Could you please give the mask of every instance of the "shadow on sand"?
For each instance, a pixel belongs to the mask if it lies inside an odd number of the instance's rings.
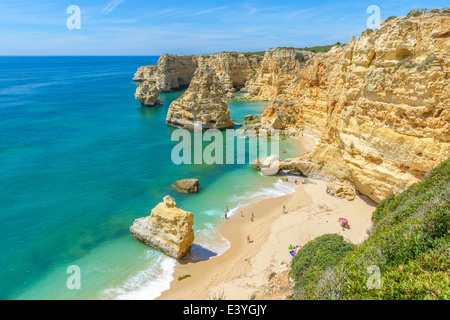
[[[205,261],[213,257],[217,256],[217,253],[216,253],[205,248],[198,244],[193,243],[190,252],[183,259],[178,262],[181,264],[196,263],[198,262]]]

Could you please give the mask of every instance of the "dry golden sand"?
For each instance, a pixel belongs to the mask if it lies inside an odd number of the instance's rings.
[[[353,201],[349,201],[330,196],[326,192],[326,182],[314,180],[312,184],[300,184],[299,178],[299,185],[293,194],[264,200],[238,209],[234,215],[224,221],[219,231],[231,244],[230,248],[223,254],[205,261],[195,262],[181,262],[175,267],[174,279],[171,283],[170,289],[162,293],[158,299],[173,300],[194,299],[210,299],[220,297],[227,299],[238,299],[247,300],[258,290],[268,283],[269,276],[273,273],[279,273],[283,266],[290,264],[292,257],[289,253],[288,248],[290,244],[303,246],[309,241],[323,234],[332,233],[340,234],[345,238],[355,244],[361,243],[367,236],[367,231],[371,226],[371,217],[376,204],[364,196],[359,196]],[[352,229],[342,229],[337,221],[341,217],[347,218]],[[178,282],[178,276],[188,275],[192,276]],[[249,219],[254,212],[255,218],[253,222]],[[283,214],[283,205],[286,206],[287,213]],[[247,236],[250,235],[251,242],[247,243]],[[241,210],[245,217],[240,217]],[[286,183],[293,183],[294,179]]]

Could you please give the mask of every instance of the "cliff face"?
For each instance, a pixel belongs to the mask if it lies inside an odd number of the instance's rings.
[[[290,79],[281,89],[272,90],[282,92],[275,96],[275,101],[267,108],[263,114],[262,123],[270,126],[277,122],[277,129],[287,129],[289,128],[304,131],[318,135],[322,135],[327,119],[327,111],[329,88],[335,84],[330,82],[328,76],[333,66],[337,63],[342,53],[343,49],[335,46],[331,51],[325,54],[317,54],[311,57],[304,65],[300,65],[295,61],[291,61],[291,69],[297,72],[290,74]],[[260,91],[267,92],[267,87],[263,87]],[[277,78],[279,74],[275,73],[272,77]],[[282,78],[286,78],[283,74]]]
[[[143,81],[147,80],[153,82],[160,91],[165,92],[189,86],[197,68],[207,65],[213,67],[225,91],[234,91],[243,87],[250,78],[254,76],[262,57],[258,56],[246,55],[242,53],[226,53],[219,53],[208,55],[197,55],[181,56],[169,54],[162,55],[158,61],[157,66],[144,66],[139,68],[133,79],[135,81]]]
[[[268,49],[254,77],[251,78],[246,85],[246,97],[255,99],[270,100],[284,94],[287,88],[294,80],[298,78],[301,71],[304,66],[304,61],[314,55],[313,52],[286,48]]]
[[[170,196],[166,196],[162,202],[152,209],[151,215],[143,218],[136,219],[130,229],[131,232],[135,238],[155,248],[176,259],[181,259],[190,251],[194,238],[194,231],[192,230],[193,222],[193,214],[176,207],[176,203]]]
[[[450,16],[443,14],[425,14],[419,17],[405,17],[383,22],[375,31],[363,32],[357,40],[353,38],[344,49],[335,49],[325,58],[314,57],[307,65],[282,98],[291,98],[290,104],[296,106],[289,108],[300,127],[316,123],[316,130],[321,133],[321,139],[312,153],[302,158],[286,161],[283,165],[298,168],[306,173],[332,179],[338,178],[352,182],[360,192],[378,202],[390,194],[399,192],[421,179],[435,166],[450,156],[450,57]],[[267,121],[281,113],[283,104],[266,110]],[[315,76],[304,77],[315,68]],[[313,111],[306,110],[314,105]]]
[[[181,97],[171,103],[166,119],[167,124],[193,130],[194,128],[194,122],[201,122],[204,129],[221,129],[233,127],[233,123],[230,119],[230,113],[227,103],[225,93],[225,89],[215,71],[214,68],[208,65],[203,65],[197,69],[193,78],[188,88]]]
[[[198,65],[201,66],[208,65],[213,67],[221,83],[227,92],[232,92],[236,90],[239,90],[244,87],[248,80],[249,80],[254,76],[262,57],[258,56],[247,56],[242,53],[218,53],[216,54],[198,56]]]

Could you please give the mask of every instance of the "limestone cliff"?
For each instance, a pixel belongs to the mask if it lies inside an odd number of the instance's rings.
[[[152,209],[150,216],[136,219],[130,229],[131,232],[135,238],[155,248],[176,259],[181,259],[190,251],[194,238],[194,232],[192,228],[193,224],[193,214],[176,207],[174,199],[169,196],[165,196],[163,202],[159,203],[156,207]]]
[[[147,80],[143,82],[142,82],[136,90],[135,97],[136,99],[140,101],[142,106],[158,106],[162,105],[162,104],[158,98],[160,93],[159,91],[153,83]]]
[[[220,81],[213,67],[205,65],[198,68],[187,90],[176,100],[172,102],[169,108],[166,119],[167,124],[188,129],[193,131],[195,122],[201,122],[203,129],[223,129],[233,127],[233,123],[230,119],[230,112],[228,108],[226,97],[224,93],[224,87]]]
[[[288,167],[295,167],[307,174],[319,176],[331,180],[335,178],[353,183],[359,191],[378,202],[391,193],[397,193],[421,179],[435,166],[450,156],[450,57],[450,14],[425,14],[418,17],[402,17],[382,22],[376,30],[364,31],[358,39],[353,38],[345,48],[336,48],[325,57],[314,56],[299,73],[299,77],[285,90],[285,94],[277,97],[281,101],[267,109],[263,121],[269,122],[278,117],[283,126],[291,126],[293,121],[297,127],[312,128],[322,136],[313,153],[298,159],[290,159],[280,165]]]
[[[147,66],[143,66],[139,67],[133,78],[133,81],[143,81],[147,80],[152,82],[156,82],[158,66],[154,65],[149,65]]]
[[[247,82],[245,90],[247,98],[269,100],[277,98],[280,95],[284,94],[286,89],[294,80],[298,78],[306,60],[315,55],[313,52],[309,51],[287,48],[276,48],[267,50],[254,77]]]
[[[213,67],[218,77],[226,92],[238,90],[244,87],[247,81],[254,76],[262,57],[254,55],[246,55],[242,53],[226,52],[207,55],[193,55],[183,56],[168,54],[162,55],[158,61],[156,66],[144,66],[139,68],[132,80],[139,81],[143,81],[147,80],[153,82],[160,91],[165,92],[182,88],[187,87],[191,81],[197,68],[207,65]]]

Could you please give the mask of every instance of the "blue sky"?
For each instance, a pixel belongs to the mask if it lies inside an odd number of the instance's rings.
[[[347,42],[352,35],[358,36],[367,27],[366,22],[370,14],[366,13],[367,7],[375,4],[381,8],[381,20],[393,15],[405,16],[411,8],[432,8],[450,6],[450,1],[436,0],[421,1],[407,0],[390,1],[384,0],[356,1],[318,0],[277,1],[235,0],[221,1],[133,0],[0,0],[0,55],[159,55],[164,53],[185,54],[199,54],[226,51],[259,51],[280,46],[300,47]],[[66,12],[69,5],[77,5],[81,10],[81,29],[69,30],[65,24],[70,15]]]

